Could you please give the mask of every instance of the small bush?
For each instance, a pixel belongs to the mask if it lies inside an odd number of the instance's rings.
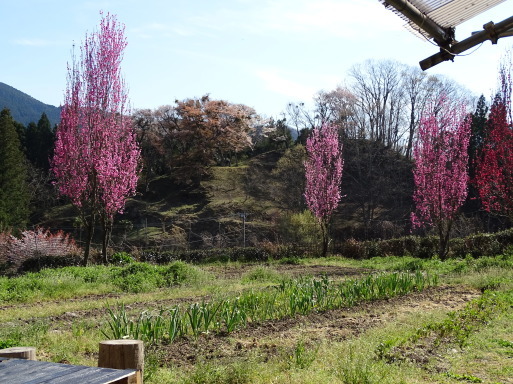
[[[438,254],[439,242],[439,238],[432,236],[427,236],[425,237],[420,237],[419,243],[419,247],[417,251],[413,256],[425,259],[429,259],[433,257]]]
[[[176,261],[171,264],[163,269],[162,273],[165,279],[168,286],[187,283],[191,283],[199,281],[202,277],[202,272],[198,268],[185,263],[180,261]]]
[[[285,241],[301,245],[305,245],[318,244],[321,237],[321,231],[317,220],[310,210],[305,210],[302,212],[285,215],[280,222],[280,232]]]
[[[27,230],[22,232],[19,238],[10,235],[7,244],[7,261],[14,270],[21,272],[38,268],[50,267],[53,265],[60,266],[73,264],[76,262],[67,263],[64,259],[69,257],[76,258],[81,252],[73,239],[62,231],[59,231],[53,234],[48,230],[42,228],[38,228],[34,230]],[[37,259],[33,261],[28,261],[31,259]]]
[[[365,258],[369,258],[385,256],[382,251],[380,246],[382,242],[374,241],[368,241],[364,243],[365,253]]]
[[[119,287],[122,291],[136,293],[150,291],[164,285],[163,282],[163,277],[158,273],[156,267],[146,263],[133,263],[114,273],[114,284]]]
[[[497,234],[477,234],[467,237],[465,240],[466,251],[474,257],[485,256],[490,256],[498,254],[502,251],[502,247],[497,238]]]
[[[243,275],[242,280],[244,282],[258,281],[263,282],[277,282],[281,280],[281,275],[277,271],[266,266],[257,266],[252,269]]]
[[[366,254],[364,245],[360,242],[354,239],[349,239],[343,244],[341,252],[344,257],[355,259],[364,259],[366,258]]]
[[[13,340],[7,339],[9,340],[0,340],[0,349],[10,348],[13,347],[17,346],[17,342]]]
[[[111,263],[114,264],[123,265],[132,263],[135,260],[128,253],[124,252],[117,252],[112,255],[111,259]]]

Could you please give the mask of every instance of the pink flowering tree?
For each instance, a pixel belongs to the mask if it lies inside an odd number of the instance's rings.
[[[342,148],[336,127],[332,125],[326,124],[313,130],[306,143],[307,157],[305,164],[306,183],[304,196],[308,207],[317,219],[321,229],[322,241],[322,255],[326,256],[329,244],[329,224],[333,212],[338,206],[341,196],[340,189],[343,167]]]
[[[102,14],[99,31],[87,35],[81,49],[80,61],[73,58],[73,65],[68,70],[68,78],[64,104],[61,111],[61,121],[56,132],[56,140],[52,168],[60,194],[67,196],[78,209],[86,228],[87,238],[84,253],[84,264],[87,264],[95,225],[100,222],[103,228],[102,254],[106,261],[106,252],[114,215],[122,212],[127,197],[135,194],[139,168],[140,153],[130,115],[126,86],[121,75],[120,66],[127,43],[124,34],[124,26],[118,23],[115,16]]]
[[[470,135],[470,120],[467,116],[466,107],[462,104],[455,107],[450,104],[445,96],[441,96],[429,105],[420,122],[417,141],[414,147],[414,180],[415,186],[413,198],[417,210],[411,215],[413,227],[432,226],[438,231],[439,239],[439,257],[446,258],[450,234],[453,222],[467,195],[468,181],[468,147]]]

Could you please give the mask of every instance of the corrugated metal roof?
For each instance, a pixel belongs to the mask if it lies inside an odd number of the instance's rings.
[[[12,359],[0,357],[0,383],[19,384],[24,384],[28,383],[35,384],[67,384],[71,383],[94,384],[108,384],[133,375],[136,370],[122,370],[61,364],[19,359]]]
[[[501,3],[506,0],[455,0],[451,1],[431,0],[414,0],[410,1],[415,5],[417,3],[425,3],[429,10],[425,14],[442,27],[454,27]]]
[[[507,0],[406,0],[430,19],[443,28],[454,27],[501,3]],[[396,10],[392,10],[407,22],[406,27],[414,32],[424,34],[420,31],[418,26],[413,23],[405,16]],[[380,0],[382,4],[386,4],[386,0]]]

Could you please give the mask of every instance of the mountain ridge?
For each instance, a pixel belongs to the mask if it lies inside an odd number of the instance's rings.
[[[9,109],[14,120],[26,126],[31,122],[37,123],[41,117],[42,113],[46,113],[52,126],[59,123],[60,119],[60,108],[52,105],[46,104],[23,92],[7,84],[0,82],[0,109],[7,108]]]

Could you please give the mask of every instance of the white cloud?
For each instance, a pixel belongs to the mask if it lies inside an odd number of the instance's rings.
[[[149,39],[158,37],[163,38],[161,37],[167,38],[175,36],[191,36],[195,33],[189,28],[174,24],[173,25],[169,25],[161,23],[157,23],[153,23],[147,24],[140,27],[132,28],[131,31],[136,35],[141,38]]]
[[[401,22],[389,12],[385,12],[377,1],[373,0],[345,1],[324,0],[312,2],[303,0],[290,2],[268,3],[268,9],[263,12],[268,15],[275,15],[268,19],[270,27],[279,30],[298,32],[314,32],[328,33],[332,36],[345,37],[355,37],[368,34],[377,29],[384,31],[395,30],[399,29]]]
[[[321,0],[317,1],[305,0],[284,0],[278,1],[269,0],[253,3],[253,7],[249,4],[242,10],[222,8],[200,15],[190,20],[200,28],[207,28],[215,30],[233,29],[258,34],[280,33],[316,35],[320,34],[332,37],[356,38],[376,36],[377,31],[382,32],[402,29],[403,22],[391,12],[386,10],[375,0]]]
[[[308,86],[301,82],[295,81],[287,78],[274,69],[256,70],[256,76],[264,81],[265,88],[276,93],[289,97],[292,100],[310,100],[318,89]]]
[[[26,46],[37,47],[44,47],[54,45],[58,44],[57,43],[53,41],[35,38],[20,38],[22,39],[17,39],[12,42],[16,45]]]

